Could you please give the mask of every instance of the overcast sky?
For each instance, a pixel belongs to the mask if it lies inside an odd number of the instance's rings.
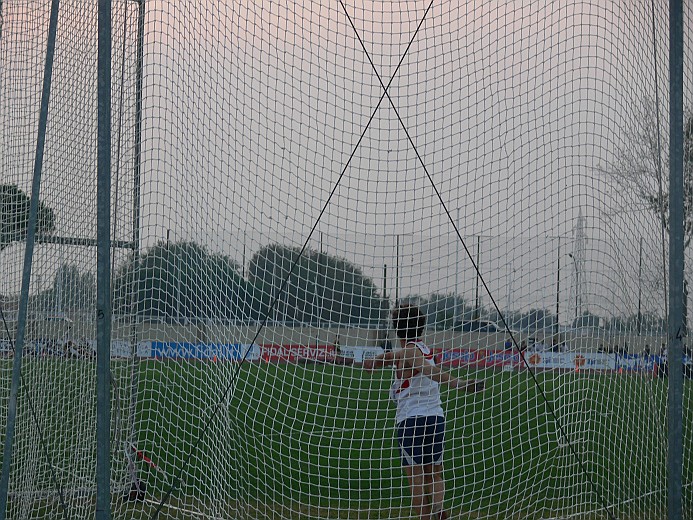
[[[399,286],[400,296],[459,290],[471,299],[477,280],[464,246],[475,260],[478,239],[483,274],[501,307],[554,307],[558,284],[564,308],[575,298],[577,277],[583,299],[605,315],[616,309],[634,312],[638,284],[661,273],[661,238],[657,220],[630,192],[615,190],[612,180],[597,170],[613,166],[640,122],[643,106],[659,96],[663,130],[667,130],[667,3],[656,2],[654,41],[650,1],[514,2],[436,2],[424,19],[429,1],[344,1],[353,29],[340,1],[309,2],[235,1],[148,2],[145,24],[142,156],[142,240],[145,247],[161,239],[196,240],[239,261],[271,240],[301,246],[320,216],[311,245],[356,262],[382,286],[383,265],[401,265],[398,285],[390,268],[389,288]],[[42,196],[56,210],[61,235],[94,235],[96,8],[89,2],[62,2]],[[3,177],[29,190],[35,145],[35,125],[45,44],[46,2],[5,0],[0,45],[0,162]],[[113,115],[114,212],[118,239],[130,237],[134,135],[136,3],[114,4]],[[92,253],[44,246],[37,261],[47,278],[59,258],[85,263]],[[584,217],[586,244],[578,251],[573,240],[579,214]],[[1,253],[0,266],[16,271],[18,251]],[[383,91],[369,57],[386,85],[397,71],[386,99],[376,108]],[[647,305],[660,308],[662,295],[652,290]],[[644,237],[644,271],[639,271],[639,237]],[[453,218],[466,243],[458,241],[448,215]],[[568,252],[582,260],[580,275]],[[412,38],[401,67],[395,71]]]

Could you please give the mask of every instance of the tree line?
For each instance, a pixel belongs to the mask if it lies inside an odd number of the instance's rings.
[[[204,247],[193,242],[181,242],[176,244],[159,243],[141,255],[123,264],[114,274],[114,313],[147,316],[197,319],[261,321],[265,319],[287,323],[333,322],[355,324],[374,324],[383,319],[389,308],[389,304],[369,277],[365,276],[360,268],[342,258],[308,249],[302,255],[299,248],[276,244],[264,246],[252,255],[246,273],[240,265],[226,255],[208,252]]]
[[[113,272],[113,311],[116,316],[130,317],[136,315],[149,319],[233,321],[264,321],[290,324],[347,324],[357,326],[379,326],[387,321],[392,303],[359,267],[342,258],[314,250],[301,252],[299,248],[276,244],[264,246],[252,255],[247,270],[226,255],[210,252],[204,247],[193,242],[168,243],[160,242],[138,255],[132,255]],[[409,296],[401,301],[418,305],[427,316],[428,326],[438,330],[454,329],[460,323],[480,319],[495,322],[502,331],[506,324],[513,330],[550,332],[558,328],[557,316],[545,308],[499,313],[454,294],[434,293],[426,296]],[[95,306],[96,276],[73,265],[63,265],[58,268],[51,286],[32,297],[32,308],[50,312],[91,311]],[[570,326],[596,328],[625,333],[658,333],[666,329],[663,318],[648,313],[604,319],[586,310],[571,321]]]

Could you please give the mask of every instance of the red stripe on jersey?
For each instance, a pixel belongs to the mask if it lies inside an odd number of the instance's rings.
[[[434,355],[433,351],[429,347],[429,352],[428,354],[423,351],[418,341],[414,342],[410,342],[409,344],[412,344],[416,346],[422,354],[426,360],[434,360]]]
[[[410,386],[410,379],[405,379],[400,386],[396,391],[395,394],[399,394],[400,392],[404,390]]]

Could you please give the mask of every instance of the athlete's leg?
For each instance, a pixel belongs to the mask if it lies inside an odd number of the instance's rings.
[[[445,488],[445,483],[443,475],[443,464],[431,464],[424,467],[425,482],[428,494],[430,498],[430,506],[432,513],[431,519],[437,520],[447,518],[444,510]]]
[[[445,422],[443,417],[429,417],[427,420],[425,454],[424,477],[428,500],[432,513],[431,518],[435,520],[447,517],[444,511],[445,487],[445,483],[443,473],[443,462],[444,440]]]
[[[421,520],[430,520],[431,516],[431,509],[427,499],[427,492],[425,482],[424,465],[409,465],[404,467],[409,483],[412,502],[412,507]]]

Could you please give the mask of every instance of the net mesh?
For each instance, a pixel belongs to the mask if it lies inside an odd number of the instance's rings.
[[[414,518],[417,513],[398,448],[395,406],[387,401],[393,371],[364,372],[361,363],[398,346],[388,314],[399,303],[415,303],[428,318],[422,339],[433,348],[438,364],[460,379],[484,379],[487,389],[476,394],[441,387],[446,420],[444,450],[445,509],[455,518],[661,518],[666,514],[666,342],[668,247],[668,6],[663,2],[437,2],[406,0],[348,2],[175,2],[113,2],[112,43],[112,281],[113,297],[111,478],[113,518]],[[97,3],[62,0],[59,12],[41,182],[37,242],[32,257],[26,333],[7,511],[10,518],[88,517],[95,512],[95,392]],[[35,0],[5,0],[0,2],[0,299],[3,315],[0,369],[0,440],[5,438],[24,256],[29,195],[34,177],[51,2]],[[690,413],[690,382],[684,385],[684,518],[693,518]],[[687,81],[684,93],[688,198],[693,136],[693,93]],[[685,6],[684,76],[691,76],[690,5]]]

